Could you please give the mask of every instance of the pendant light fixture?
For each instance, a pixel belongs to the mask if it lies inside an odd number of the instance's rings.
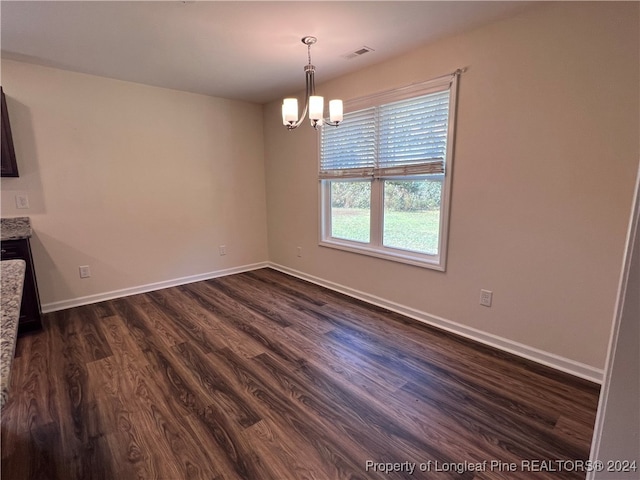
[[[324,97],[316,95],[314,78],[315,70],[315,66],[311,64],[311,46],[317,42],[317,38],[312,36],[306,36],[301,39],[303,44],[307,45],[308,51],[308,63],[304,68],[306,79],[305,104],[302,115],[299,119],[298,112],[298,100],[295,98],[284,98],[282,106],[282,113],[283,123],[290,131],[295,129],[302,124],[302,123],[308,112],[311,124],[316,130],[319,125],[325,124],[336,126],[343,120],[343,107],[342,100],[331,100],[329,103],[330,116],[328,121],[323,119],[324,104]]]

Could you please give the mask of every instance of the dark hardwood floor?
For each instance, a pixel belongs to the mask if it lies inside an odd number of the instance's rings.
[[[265,269],[48,314],[42,332],[20,338],[13,370],[10,399],[2,412],[2,480],[144,479],[180,480],[427,479],[578,479],[586,476],[578,461],[587,460],[598,398],[598,386],[420,324],[412,320],[269,269]]]

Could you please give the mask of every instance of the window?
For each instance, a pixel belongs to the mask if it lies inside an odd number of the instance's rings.
[[[428,267],[445,270],[449,197],[451,177],[456,89],[459,72],[420,84],[352,101],[346,102],[344,120],[340,127],[323,126],[320,153],[321,245]]]

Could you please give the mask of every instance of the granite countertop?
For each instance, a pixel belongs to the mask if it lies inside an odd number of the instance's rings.
[[[26,265],[25,260],[6,260],[0,262],[0,272],[1,288],[0,292],[1,312],[0,335],[0,407],[4,406],[8,396],[11,368],[15,351],[19,319]]]
[[[30,238],[32,234],[31,222],[29,217],[16,217],[14,218],[4,218],[0,219],[0,231],[1,235],[0,240],[4,241],[7,240],[12,240]]]

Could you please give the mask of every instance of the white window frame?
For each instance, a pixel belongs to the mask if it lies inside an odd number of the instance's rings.
[[[363,179],[350,178],[338,179],[319,179],[319,200],[320,212],[319,245],[322,246],[442,271],[446,270],[453,164],[455,144],[455,135],[457,96],[457,83],[461,70],[451,74],[424,82],[347,101],[344,106],[345,114],[371,107],[438,92],[448,89],[450,93],[448,116],[447,147],[444,162],[444,173],[398,177]],[[438,243],[438,253],[434,255],[384,246],[382,242],[384,210],[383,180],[416,180],[425,178],[443,181],[443,191],[441,201]],[[331,183],[335,181],[364,181],[371,182],[371,211],[370,242],[366,243],[331,237]],[[318,147],[318,167],[320,170],[321,141],[319,136]],[[337,128],[327,126],[321,128]]]

